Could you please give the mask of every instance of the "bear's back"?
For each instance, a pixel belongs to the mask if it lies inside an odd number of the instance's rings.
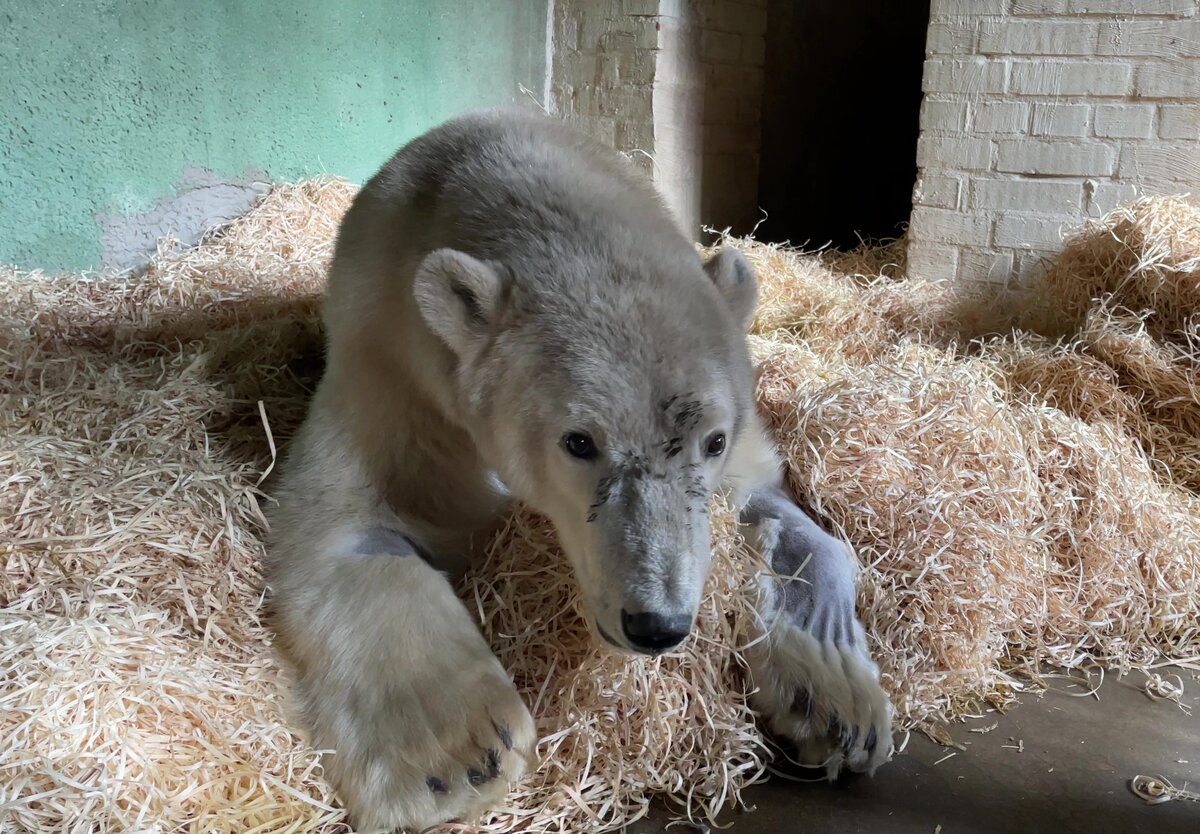
[[[484,110],[460,116],[411,141],[393,156],[364,188],[358,203],[370,206],[375,219],[387,225],[385,238],[400,236],[422,253],[447,246],[483,259],[510,262],[541,256],[552,261],[585,253],[642,259],[684,254],[696,257],[692,246],[645,175],[621,154],[552,119],[515,110]],[[383,231],[373,224],[372,236]]]

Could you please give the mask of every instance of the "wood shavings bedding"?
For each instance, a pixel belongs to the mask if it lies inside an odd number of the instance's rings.
[[[320,180],[275,188],[253,212],[187,250],[166,242],[144,276],[53,276],[0,269],[0,362],[3,366],[0,467],[0,831],[339,832],[349,827],[320,776],[318,758],[288,722],[284,687],[262,624],[261,505],[269,496],[274,444],[286,444],[320,369],[316,306],[338,221],[354,192],[344,181]],[[785,449],[792,489],[854,543],[862,564],[860,611],[904,727],[966,713],[985,698],[1000,704],[1042,663],[1133,668],[1200,655],[1200,526],[1196,311],[1200,306],[1200,213],[1182,200],[1158,199],[1127,206],[1079,233],[1020,310],[946,284],[902,279],[903,247],[812,255],[740,240],[764,286],[751,344],[760,363],[759,402]],[[749,595],[757,565],[719,501],[714,514],[714,570],[697,632],[681,654],[656,660],[616,658],[588,640],[572,581],[545,520],[519,511],[460,590],[539,720],[541,765],[489,819],[445,831],[609,831],[644,815],[653,796],[669,796],[680,811],[710,821],[766,773],[772,752],[747,709],[741,651],[752,630]]]

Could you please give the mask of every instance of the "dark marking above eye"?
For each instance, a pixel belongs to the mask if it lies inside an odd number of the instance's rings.
[[[649,467],[649,460],[644,456],[634,452],[630,452],[625,455],[623,476],[637,478],[645,475]]]
[[[668,460],[679,454],[683,449],[682,437],[677,436],[668,439],[662,444],[665,455]]]
[[[702,417],[703,411],[703,407],[700,401],[696,400],[689,400],[680,404],[674,415],[674,422],[677,428],[685,430],[689,430],[695,427],[699,422]]]

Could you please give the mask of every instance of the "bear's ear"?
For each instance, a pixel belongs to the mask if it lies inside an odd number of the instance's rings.
[[[459,251],[441,248],[429,254],[417,269],[413,290],[419,310],[428,326],[460,357],[471,352],[486,336],[495,317],[501,282],[496,270],[487,264]]]
[[[744,330],[748,330],[753,320],[757,302],[757,289],[756,278],[753,270],[740,251],[731,247],[724,247],[705,263],[704,269],[725,300],[734,318]]]

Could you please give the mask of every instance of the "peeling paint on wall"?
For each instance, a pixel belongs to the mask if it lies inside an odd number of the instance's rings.
[[[143,267],[155,252],[159,238],[171,236],[187,245],[195,244],[207,229],[234,219],[243,214],[269,189],[270,183],[266,171],[247,168],[244,179],[228,180],[205,168],[187,167],[175,194],[156,200],[148,210],[136,213],[102,212],[96,218],[100,225],[101,267],[121,271]]]
[[[131,267],[148,251],[147,241],[162,229],[187,236],[198,226],[220,221],[254,198],[254,184],[246,166],[257,166],[278,180],[332,173],[363,182],[404,142],[437,123],[472,107],[510,104],[534,106],[519,90],[544,88],[547,0],[461,0],[452,4],[425,0],[258,0],[235,3],[198,3],[191,0],[99,0],[67,5],[36,0],[10,0],[0,5],[0,226],[0,261],[28,268],[80,270],[106,265]],[[183,179],[188,167],[204,168],[206,180]]]

